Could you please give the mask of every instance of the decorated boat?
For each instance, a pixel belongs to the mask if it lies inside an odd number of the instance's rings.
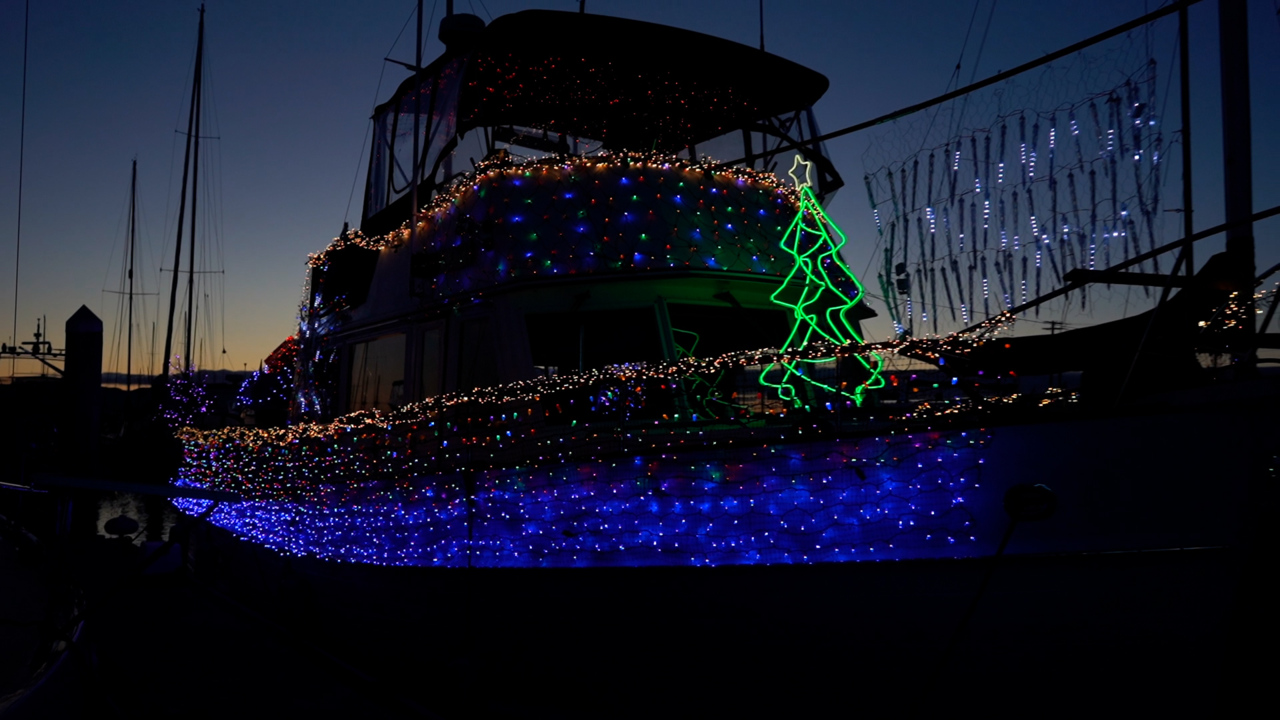
[[[875,315],[864,287],[844,259],[845,235],[822,205],[844,182],[824,150],[813,107],[829,86],[824,76],[761,50],[684,30],[601,16],[530,10],[485,23],[470,15],[451,15],[440,28],[447,52],[412,75],[376,110],[362,221],[312,257],[300,328],[245,388],[246,405],[289,408],[287,423],[182,432],[186,458],[178,484],[234,492],[238,502],[179,500],[180,508],[280,553],[370,564],[458,567],[755,565],[978,557],[1005,551],[1011,521],[1046,516],[1066,488],[1054,533],[1020,533],[1015,550],[1040,553],[1222,544],[1231,533],[1230,496],[1207,523],[1204,503],[1169,502],[1153,513],[1142,509],[1159,476],[1166,492],[1193,487],[1200,473],[1223,473],[1224,460],[1179,453],[1153,458],[1131,450],[1184,432],[1200,408],[1140,405],[1118,418],[1099,411],[1108,402],[1152,397],[1156,387],[1122,378],[1097,364],[1098,347],[1155,326],[1151,348],[1194,356],[1187,323],[1220,319],[1236,277],[1212,262],[1164,311],[1053,337],[996,338],[1024,308],[1011,290],[992,304],[987,269],[989,215],[984,215],[981,251],[972,208],[968,274],[953,274],[965,328],[933,337],[908,331],[928,320],[927,287],[938,319],[937,271],[906,263],[909,232],[936,247],[943,230],[941,196],[924,207],[889,175],[904,262],[898,264],[891,238],[879,282],[898,336],[880,343],[864,343],[861,324]],[[1077,236],[1037,227],[1032,203],[1029,250],[1018,256],[1024,301],[1034,251],[1037,289],[1042,256],[1065,263]],[[721,60],[715,73],[695,71],[674,55],[629,53],[614,40],[640,34],[659,46],[696,46]],[[989,245],[1002,288],[1016,287],[1017,232]],[[977,140],[972,142],[976,191],[949,185],[964,254],[966,204],[983,195]],[[1252,419],[1226,411],[1222,421],[1199,430],[1204,444],[1246,432]],[[1099,379],[1094,393],[1056,381],[1029,392],[1023,376],[1057,377],[1081,369]],[[571,52],[538,40],[553,31],[579,37]],[[1170,375],[1184,390],[1205,380],[1194,370]],[[987,135],[987,198],[995,181]]]

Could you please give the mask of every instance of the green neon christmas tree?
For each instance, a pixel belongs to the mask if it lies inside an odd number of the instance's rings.
[[[775,388],[782,399],[792,401],[798,408],[804,404],[793,380],[798,379],[830,392],[842,395],[861,405],[868,389],[883,387],[884,380],[880,373],[882,361],[878,355],[854,356],[865,370],[865,378],[851,390],[846,382],[834,387],[815,380],[808,369],[833,358],[789,359],[786,354],[803,349],[812,342],[824,340],[837,345],[863,342],[856,329],[856,323],[846,315],[863,297],[865,289],[842,260],[839,252],[846,242],[845,236],[830,219],[812,193],[809,172],[812,166],[798,156],[790,172],[801,195],[800,210],[781,241],[782,248],[793,256],[795,263],[783,284],[771,297],[774,302],[791,310],[794,320],[792,331],[780,351],[782,359],[766,368],[759,378],[762,385]],[[784,370],[779,382],[769,382],[768,376],[779,364]],[[852,297],[838,285],[853,286]],[[796,174],[802,167],[803,177]]]

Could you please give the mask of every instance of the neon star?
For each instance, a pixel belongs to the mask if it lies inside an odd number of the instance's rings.
[[[806,187],[812,187],[812,182],[811,175],[814,164],[803,159],[799,152],[794,157],[793,165],[788,173],[792,178],[797,190]],[[802,173],[804,179],[801,181],[801,175],[797,175],[797,170],[803,168]]]

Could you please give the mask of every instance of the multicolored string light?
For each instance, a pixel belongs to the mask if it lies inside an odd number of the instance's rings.
[[[417,213],[420,247],[414,248],[418,295],[440,301],[514,279],[590,273],[609,273],[683,269],[728,271],[784,275],[787,268],[777,242],[799,206],[799,193],[770,173],[739,167],[719,167],[709,160],[694,161],[657,153],[603,153],[587,157],[555,156],[516,162],[506,155],[478,163],[476,171],[459,177]],[[308,262],[323,275],[337,252],[352,247],[376,250],[405,247],[410,238],[408,221],[399,229],[371,239],[357,230],[344,233]]]

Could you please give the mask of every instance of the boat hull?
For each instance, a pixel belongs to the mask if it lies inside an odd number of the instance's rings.
[[[1248,411],[1233,403],[1216,409],[1199,407],[1155,413],[954,430],[772,443],[497,470],[441,473],[394,484],[339,477],[302,498],[269,498],[219,505],[209,517],[213,523],[283,554],[383,565],[516,568],[787,564],[978,557],[994,554],[1010,522],[1003,505],[1006,491],[1017,484],[1046,484],[1059,499],[1053,518],[1024,524],[1011,539],[1008,552],[1038,554],[1222,546],[1236,542],[1247,479],[1265,471],[1273,456],[1275,423],[1262,410]],[[192,515],[206,511],[209,501],[181,500],[178,506]]]

